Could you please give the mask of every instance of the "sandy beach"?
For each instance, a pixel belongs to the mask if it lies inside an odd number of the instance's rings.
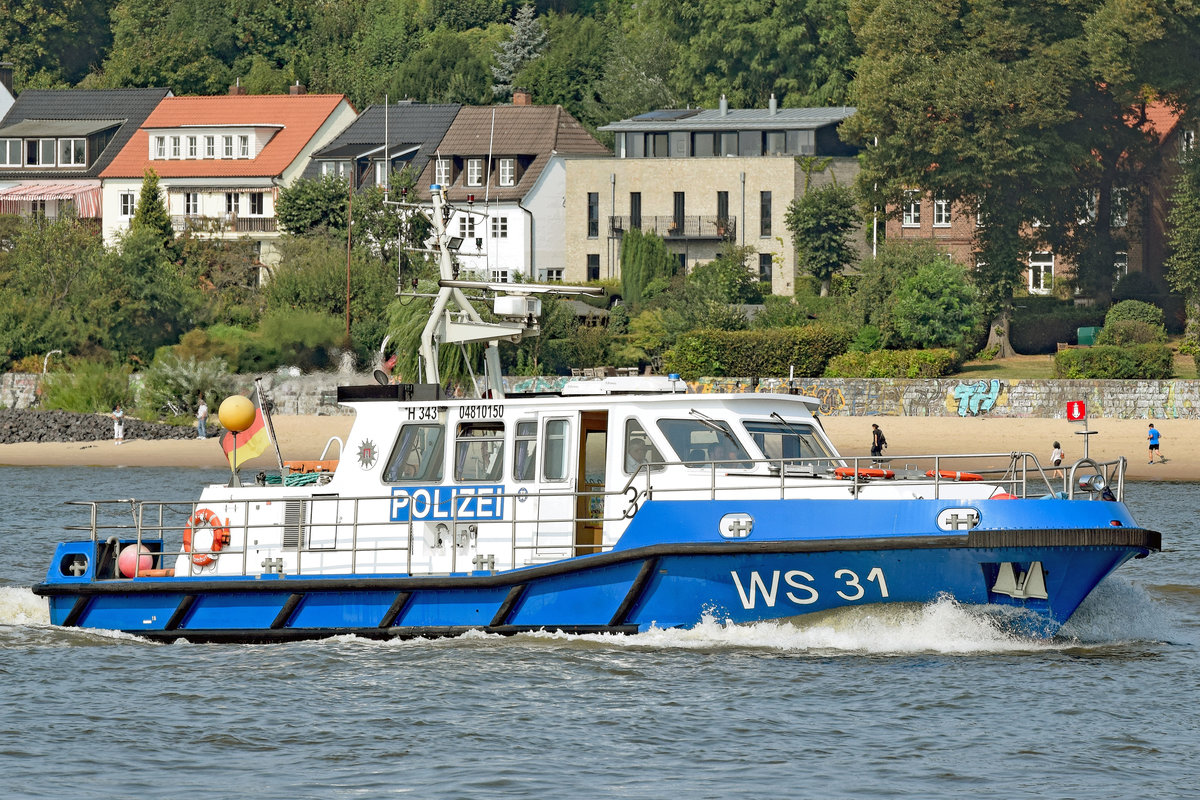
[[[880,425],[890,442],[886,455],[898,465],[906,455],[934,453],[1004,453],[1030,450],[1046,465],[1054,440],[1062,443],[1069,463],[1084,453],[1083,426],[1060,419],[1008,418],[885,417],[823,416],[822,423],[844,456],[869,455],[872,422]],[[217,468],[227,466],[217,439],[201,440],[127,440],[119,447],[110,440],[83,443],[0,444],[0,465],[151,467],[171,466]],[[1153,420],[1161,435],[1161,450],[1169,462],[1147,464],[1146,420],[1093,419],[1088,427],[1098,433],[1090,437],[1089,454],[1096,460],[1110,460],[1122,455],[1129,459],[1129,480],[1200,481],[1200,454],[1187,443],[1200,439],[1200,420]],[[332,436],[345,440],[353,420],[350,416],[275,416],[274,424],[284,460],[318,459]],[[276,465],[276,456],[271,449],[251,461],[243,470],[270,469]],[[338,443],[330,444],[327,457],[338,458]],[[346,442],[348,452],[354,452],[358,443]]]

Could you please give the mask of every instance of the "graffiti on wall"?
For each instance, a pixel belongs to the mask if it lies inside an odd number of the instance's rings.
[[[958,384],[953,390],[952,395],[957,401],[957,412],[960,417],[973,416],[991,410],[995,405],[1000,393],[1000,380],[992,379]]]
[[[815,383],[796,387],[796,391],[801,395],[815,398],[820,400],[819,412],[828,415],[844,412],[847,404],[844,394],[840,388],[820,385]]]

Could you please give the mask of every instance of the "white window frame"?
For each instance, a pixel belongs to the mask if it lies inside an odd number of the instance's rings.
[[[0,139],[0,167],[19,167],[23,166],[23,140],[19,139]],[[12,158],[15,152],[15,162]]]
[[[232,135],[225,135],[223,138],[222,158],[234,158],[234,139]]]
[[[515,185],[515,158],[501,158],[499,161],[499,185],[503,187],[510,187]]]
[[[387,165],[386,161],[380,160],[375,161],[375,184],[381,187],[384,185],[386,177],[386,169]]]
[[[1186,129],[1181,132],[1180,141],[1180,151],[1181,155],[1186,155],[1190,153],[1194,150],[1196,141],[1196,131],[1192,129]]]
[[[86,138],[63,138],[58,141],[58,154],[59,166],[66,167],[86,166]]]
[[[460,214],[458,221],[459,236],[464,239],[476,238],[476,229],[475,218],[470,214]]]
[[[1027,279],[1029,294],[1048,295],[1053,293],[1055,276],[1055,255],[1050,252],[1034,252],[1029,254]]]
[[[248,193],[248,215],[253,216],[263,216],[265,212],[265,203],[264,192],[252,192]]]
[[[199,216],[199,194],[195,192],[184,192],[184,216],[191,217]]]
[[[919,228],[921,224],[921,196],[919,192],[913,191],[907,191],[904,196],[903,206],[902,227],[911,228]]]
[[[196,136],[187,136],[187,158],[198,158],[198,144]]]
[[[166,136],[155,136],[153,139],[154,145],[152,159],[165,159],[167,151],[166,148]]]
[[[547,268],[544,272],[544,280],[547,282],[563,282],[563,268]]]
[[[503,283],[510,283],[510,271],[506,269],[492,269],[490,275],[490,279],[492,282]]]
[[[476,187],[483,185],[483,160],[478,158],[467,160],[467,176],[466,185]]]
[[[225,213],[234,217],[239,216],[240,212],[240,192],[225,192]]]
[[[951,223],[951,203],[947,200],[934,200],[933,207],[933,227],[938,228],[943,228],[950,227]]]
[[[137,195],[133,192],[121,192],[119,195],[119,200],[120,216],[123,218],[130,218],[136,213],[136,207]]]
[[[247,135],[238,135],[238,158],[250,158],[250,137]]]
[[[449,159],[442,159],[440,158],[435,161],[435,183],[443,186],[451,184],[451,163]]]
[[[506,239],[508,236],[508,221],[507,216],[492,216],[490,226],[491,238],[496,239]]]
[[[205,153],[204,158],[216,158],[216,145],[215,136],[211,135],[204,136]]]

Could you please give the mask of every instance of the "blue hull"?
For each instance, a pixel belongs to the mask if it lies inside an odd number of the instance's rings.
[[[942,509],[928,501],[777,501],[729,503],[647,502],[617,547],[609,552],[498,573],[479,572],[444,576],[362,575],[303,577],[270,575],[228,578],[144,578],[118,581],[63,577],[55,570],[33,591],[48,597],[52,624],[71,627],[114,629],[157,640],[252,642],[317,638],[347,634],[376,638],[456,635],[471,630],[507,633],[545,629],[572,632],[635,632],[654,627],[692,626],[707,616],[735,623],[780,619],[837,608],[876,603],[926,603],[947,595],[964,604],[1009,606],[1024,612],[1026,631],[1051,636],[1101,580],[1130,558],[1144,556],[1160,547],[1160,534],[1135,527],[1121,503],[985,500],[974,505],[996,527],[956,533],[929,530],[930,513]],[[1021,576],[1037,561],[1044,581],[1044,597],[1022,597],[996,590],[1004,564]],[[755,514],[754,534],[731,542],[720,537],[716,521],[733,510]],[[100,547],[91,541],[61,544],[54,563],[64,563],[73,552]]]

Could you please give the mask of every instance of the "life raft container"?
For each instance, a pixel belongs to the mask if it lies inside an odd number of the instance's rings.
[[[189,519],[183,535],[183,548],[185,553],[190,553],[193,564],[202,567],[215,563],[218,553],[224,545],[230,543],[230,536],[226,521],[224,526],[216,513],[209,509],[202,509],[197,510]],[[212,536],[211,546],[205,550],[212,552],[196,552],[193,546],[194,532],[206,528],[210,529]]]
[[[974,473],[945,470],[941,470],[936,473],[937,477],[945,480],[960,481],[978,481],[982,480],[982,476]],[[926,477],[935,477],[935,470],[930,470],[925,473]]]
[[[861,478],[880,478],[889,479],[894,478],[895,474],[892,470],[873,468],[865,468],[839,467],[834,470],[834,475],[840,479],[848,479],[856,477]]]

